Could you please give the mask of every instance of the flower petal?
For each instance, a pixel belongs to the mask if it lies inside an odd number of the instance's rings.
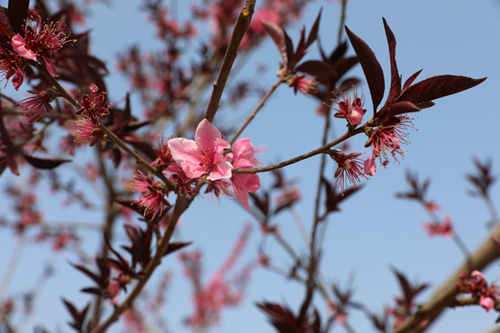
[[[37,58],[36,53],[26,48],[26,42],[24,38],[19,34],[17,34],[13,37],[12,38],[11,43],[13,47],[14,51],[15,51],[20,55],[25,58],[35,61],[37,61]]]

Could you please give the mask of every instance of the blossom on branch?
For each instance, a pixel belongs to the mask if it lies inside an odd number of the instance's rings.
[[[97,116],[101,116],[109,114],[109,110],[110,105],[106,105],[105,92],[100,92],[98,95],[99,88],[93,84],[90,88],[91,92],[91,95],[86,94],[82,96],[80,94],[81,101],[80,103],[81,105],[79,109],[75,114],[78,115],[84,115],[91,119],[94,122],[97,118]]]
[[[141,206],[145,208],[144,215],[151,213],[153,218],[159,213],[161,215],[163,211],[163,206],[170,206],[170,203],[165,199],[165,195],[167,194],[161,186],[162,184],[161,182],[154,179],[152,175],[145,176],[140,170],[137,174],[132,177],[133,181],[129,185],[132,192],[138,192],[142,194],[136,202]]]
[[[319,83],[314,80],[315,79],[305,77],[305,74],[301,74],[299,75],[295,75],[290,79],[286,82],[290,85],[289,86],[294,88],[294,94],[296,94],[298,89],[303,95],[307,96],[311,93],[318,91],[317,87],[315,86]]]
[[[19,33],[13,36],[11,41],[13,49],[16,52],[21,56],[29,60],[38,61],[40,56],[42,58],[49,73],[54,77],[59,76],[53,64],[48,60],[51,56],[52,53],[62,48],[66,44],[74,42],[66,39],[69,37],[68,28],[64,22],[51,22],[47,24],[43,24],[39,15],[32,11],[29,11],[28,15],[28,19],[25,26],[25,35],[24,39]]]
[[[335,173],[335,178],[337,178],[335,185],[341,188],[342,194],[348,180],[354,187],[357,188],[357,183],[361,182],[360,177],[366,177],[363,172],[363,167],[362,165],[364,158],[359,156],[363,155],[360,153],[352,153],[348,155],[341,153],[335,157],[335,161],[338,163],[338,167]]]
[[[426,222],[422,225],[427,231],[428,235],[431,237],[438,235],[444,236],[446,238],[452,238],[453,236],[453,227],[451,217],[447,216],[446,216],[443,222],[444,223],[434,223]]]
[[[337,105],[335,108],[328,105],[327,106],[338,112],[334,114],[334,117],[339,118],[344,118],[352,125],[360,125],[362,121],[363,116],[367,110],[363,109],[364,101],[364,97],[363,93],[359,98],[356,89],[353,93],[347,93],[341,92],[339,97],[337,95],[334,101]]]
[[[456,283],[457,287],[459,288],[461,293],[467,294],[471,293],[472,297],[477,299],[479,296],[479,304],[488,312],[494,309],[496,302],[500,301],[500,291],[498,286],[492,283],[488,286],[488,284],[483,274],[479,271],[475,270],[469,276],[467,272],[463,272],[460,276],[460,281]]]
[[[53,110],[52,106],[50,104],[55,98],[56,93],[51,88],[46,91],[42,92],[38,94],[34,91],[27,91],[30,93],[35,95],[20,101],[19,103],[19,110],[26,113],[24,114],[30,119],[30,123],[34,123],[40,118],[44,111],[49,112]]]
[[[104,137],[104,132],[96,125],[89,119],[84,117],[76,121],[76,125],[77,127],[75,131],[75,142],[81,143],[90,141],[90,147],[94,146],[100,139]]]
[[[232,164],[226,161],[223,154],[224,150],[230,148],[230,144],[222,138],[221,132],[211,123],[205,119],[200,122],[195,132],[195,141],[182,138],[176,138],[170,139],[167,143],[174,160],[178,163],[189,178],[198,178],[206,174],[208,180],[215,180],[231,177]]]

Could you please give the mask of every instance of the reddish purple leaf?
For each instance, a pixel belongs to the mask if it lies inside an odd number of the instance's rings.
[[[322,8],[321,8],[315,21],[312,28],[307,40],[306,44],[306,48],[310,46],[317,38],[317,34],[318,34],[320,20],[321,18]]]
[[[419,82],[409,88],[401,94],[397,101],[407,101],[419,106],[419,104],[424,103],[443,97],[457,93],[471,88],[483,82],[487,78],[475,79],[463,76],[445,75],[438,76],[434,76]]]
[[[421,69],[408,78],[405,82],[402,90],[403,92],[411,86],[411,85],[418,76],[422,71],[424,69]]]
[[[10,25],[7,15],[7,9],[3,7],[0,6],[0,31],[4,33],[10,40],[14,34],[15,36],[15,34]]]
[[[193,243],[191,242],[171,242],[167,247],[163,256],[165,256],[175,251],[179,250],[184,247],[189,245]]]
[[[377,108],[383,97],[385,89],[384,75],[381,67],[373,52],[367,44],[360,38],[356,35],[346,26],[345,29],[360,63],[361,65],[367,81],[372,99],[374,114],[377,110]]]
[[[296,71],[303,72],[315,77],[317,81],[325,85],[327,85],[331,77],[337,76],[336,72],[332,69],[330,65],[322,61],[314,60],[310,60],[312,61],[307,61],[299,65],[296,69]]]
[[[9,0],[8,5],[8,16],[10,24],[14,32],[21,34],[24,38],[24,31],[23,26],[27,18],[29,6],[29,0]]]
[[[387,109],[382,109],[384,110],[376,115],[380,118],[382,117],[387,118],[398,115],[403,114],[420,111],[422,109],[409,102],[397,102],[393,104]]]
[[[395,98],[397,98],[401,91],[401,78],[398,71],[396,60],[396,40],[394,35],[387,23],[384,17],[383,21],[387,39],[389,48],[390,59],[391,71],[391,84],[389,94],[385,105],[391,105]]]
[[[288,67],[290,62],[293,57],[293,44],[290,38],[287,34],[285,30],[281,27],[273,23],[266,21],[261,21],[266,30],[271,37],[275,43],[282,57],[285,66]]]
[[[23,154],[23,155],[28,163],[32,165],[34,167],[40,169],[52,169],[57,167],[62,164],[67,162],[71,162],[71,160],[53,159],[43,159],[30,156],[26,155]]]

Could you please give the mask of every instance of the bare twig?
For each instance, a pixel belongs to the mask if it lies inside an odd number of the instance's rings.
[[[205,118],[211,122],[212,122],[219,107],[220,100],[233,64],[236,58],[238,49],[241,41],[250,23],[254,10],[256,0],[246,0],[246,5],[241,11],[236,22],[228,47],[225,54],[217,80],[214,82],[214,86],[210,101],[206,111]]]
[[[324,153],[334,146],[348,139],[353,136],[364,132],[364,130],[368,125],[366,124],[350,132],[346,132],[344,135],[329,143],[319,148],[307,153],[293,158],[270,166],[258,168],[248,168],[242,169],[238,168],[232,169],[232,173],[234,174],[249,173],[254,174],[263,172],[267,172],[285,167],[286,166],[296,163],[319,154]]]
[[[257,113],[264,105],[267,100],[272,94],[280,84],[284,82],[284,79],[283,74],[278,80],[269,90],[256,107],[246,120],[244,124],[235,132],[229,143],[232,145],[235,141],[241,134],[243,131],[247,126],[253,119]]]

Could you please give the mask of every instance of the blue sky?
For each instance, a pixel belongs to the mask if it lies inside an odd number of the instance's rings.
[[[389,267],[394,266],[411,278],[438,286],[463,259],[459,250],[451,241],[441,238],[427,238],[421,223],[428,220],[424,211],[413,202],[395,199],[395,193],[406,190],[405,170],[418,171],[421,178],[429,176],[433,179],[429,195],[443,207],[440,216],[450,215],[460,236],[471,250],[478,246],[487,235],[486,224],[489,218],[483,202],[466,196],[465,174],[473,171],[471,157],[492,158],[494,172],[499,170],[498,127],[500,120],[497,98],[500,85],[498,58],[500,51],[500,6],[497,1],[423,0],[419,1],[397,0],[376,1],[354,0],[348,3],[346,25],[373,49],[386,74],[386,88],[390,70],[387,44],[382,21],[384,16],[397,38],[397,60],[403,80],[423,68],[420,79],[442,74],[464,75],[475,78],[489,77],[483,84],[463,93],[437,100],[436,105],[417,114],[414,123],[418,131],[409,130],[411,144],[405,147],[408,151],[400,164],[390,164],[365,183],[366,187],[342,206],[342,213],[330,216],[325,237],[325,253],[322,263],[323,274],[327,280],[343,284],[354,271],[355,300],[378,312],[391,303],[400,290]],[[319,147],[322,123],[314,111],[317,102],[301,95],[294,96],[291,89],[282,85],[243,135],[257,145],[266,144],[268,149],[261,159],[267,165],[296,156]],[[48,282],[37,302],[35,313],[25,327],[26,332],[39,322],[53,332],[57,327],[68,332],[66,311],[58,298],[63,295],[82,307],[88,297],[77,292],[80,288],[88,286],[91,281],[67,265],[75,257],[63,255],[55,257],[48,248],[31,245],[26,248],[8,294],[17,295],[33,284],[48,257],[57,261],[56,275]],[[220,265],[245,223],[252,222],[251,216],[228,198],[218,204],[205,198],[196,200],[184,216],[179,236],[203,250],[207,277]],[[144,49],[155,48],[153,28],[145,24],[144,15],[138,9],[139,1],[122,1],[107,6],[95,5],[89,27],[93,28],[91,47],[97,56],[106,60],[109,68],[114,72],[114,57],[127,46],[137,42]],[[254,302],[266,301],[287,303],[296,310],[303,297],[303,287],[259,268],[254,272],[245,301],[239,308],[224,313],[218,332],[273,332],[263,314],[254,306]],[[188,331],[181,322],[190,310],[190,286],[184,279],[177,259],[171,256],[159,270],[174,272],[164,313],[169,327],[176,332]],[[429,332],[479,332],[493,325],[497,315],[485,313],[483,309],[475,307],[450,310]],[[304,200],[295,208],[309,228],[312,215],[319,158],[313,158],[285,169],[286,176],[298,179]],[[325,2],[315,1],[306,9],[302,22],[309,30],[319,9],[323,5],[323,14],[319,33],[324,49],[330,51],[336,43],[340,7],[337,1]],[[274,83],[280,57],[273,43],[268,41],[249,58],[239,75],[252,77],[257,65],[264,64],[269,69],[257,82],[267,89]],[[49,222],[79,219],[98,222],[101,215],[96,212],[83,212],[78,209],[60,209],[60,197],[39,193]],[[282,213],[277,219],[284,236],[302,253],[306,248],[290,214]],[[250,100],[237,110],[227,110],[218,115],[214,123],[220,127],[243,121],[257,102]],[[0,230],[0,272],[4,271],[15,242],[12,231]],[[107,79],[110,100],[120,100],[129,87],[119,74],[113,74]],[[254,222],[254,231],[241,263],[254,261],[259,241],[258,229]],[[375,331],[363,315],[352,313],[348,319],[357,332]],[[277,245],[270,241],[269,248],[274,263],[286,268],[291,262]],[[95,253],[98,244],[95,232],[86,232],[84,245],[90,254]],[[0,186],[22,181],[5,172],[0,179]],[[500,275],[498,265],[494,263],[485,274],[490,281]],[[356,151],[364,152],[365,137],[359,137],[352,141]],[[286,29],[297,43],[299,25]],[[336,133],[342,133],[345,123],[339,119],[334,122]],[[324,314],[325,304],[318,295],[315,304]],[[498,208],[499,187],[494,185],[492,193]],[[367,107],[371,105],[369,90],[363,81]],[[317,57],[317,46],[313,45],[307,60]],[[357,66],[350,74],[363,78],[362,70]],[[6,211],[9,201],[1,199],[0,211]],[[334,175],[334,165],[330,163],[325,174]],[[262,185],[270,184],[270,178],[263,174]],[[186,13],[179,5],[179,18]],[[69,166],[65,172],[68,176],[73,172]],[[140,114],[137,102],[133,111]],[[418,300],[425,301],[429,292]],[[122,331],[115,325],[113,332]],[[335,332],[346,331],[340,327]],[[330,140],[335,137],[332,129]]]

